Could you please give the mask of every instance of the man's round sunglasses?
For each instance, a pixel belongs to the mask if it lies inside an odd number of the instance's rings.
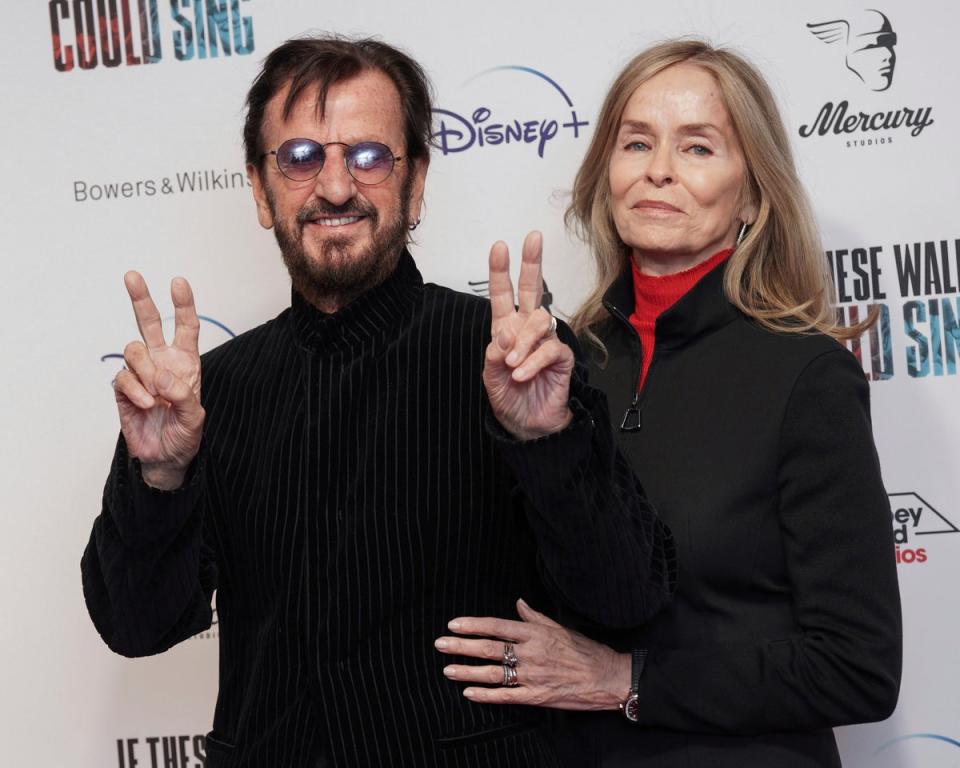
[[[278,168],[283,175],[292,180],[305,181],[315,178],[323,168],[326,158],[325,147],[335,145],[344,147],[344,162],[347,170],[356,182],[365,185],[375,185],[387,179],[393,171],[395,162],[403,160],[403,156],[395,156],[389,147],[379,142],[367,141],[352,145],[341,142],[329,142],[322,144],[309,139],[293,138],[282,143],[277,149],[264,153],[261,158],[271,154],[275,156]]]

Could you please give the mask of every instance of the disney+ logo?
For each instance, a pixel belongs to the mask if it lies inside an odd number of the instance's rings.
[[[579,119],[573,102],[563,88],[554,80],[544,73],[529,67],[517,65],[503,65],[484,71],[469,79],[467,83],[495,72],[513,72],[537,78],[546,83],[561,97],[570,114],[559,117],[518,117],[500,118],[489,106],[483,105],[477,107],[467,116],[447,109],[435,108],[436,129],[432,136],[444,155],[465,151],[469,149],[518,143],[536,145],[538,157],[543,158],[547,143],[556,137],[561,130],[567,130],[577,139],[580,135],[580,129],[588,125],[588,121]]]

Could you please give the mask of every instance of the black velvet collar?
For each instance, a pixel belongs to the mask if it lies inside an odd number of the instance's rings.
[[[672,306],[657,319],[655,330],[655,345],[658,350],[680,349],[702,336],[724,326],[738,317],[740,313],[727,299],[723,289],[723,278],[727,261],[726,260],[704,276]],[[632,330],[628,318],[633,313],[635,299],[632,272],[628,265],[627,269],[621,274],[604,295],[603,302],[609,312]]]
[[[404,321],[419,303],[423,292],[423,279],[409,252],[405,249],[394,272],[381,284],[363,294],[334,314],[327,314],[317,309],[296,291],[292,291],[292,318],[294,335],[300,345],[317,353],[335,352],[351,348],[358,348],[366,341],[400,331]]]

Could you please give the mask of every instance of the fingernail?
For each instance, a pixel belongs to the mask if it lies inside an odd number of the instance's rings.
[[[172,375],[168,370],[164,370],[160,372],[157,378],[157,384],[161,389],[165,389],[169,387],[172,383]]]
[[[456,677],[456,668],[453,666],[446,666],[443,670],[444,675],[452,678]]]
[[[512,351],[505,359],[506,364],[512,366],[516,365],[519,361],[519,355],[516,351]]]
[[[464,697],[471,699],[475,698],[475,693],[474,689],[470,688],[466,688],[463,692]]]
[[[434,644],[436,649],[444,649],[448,648],[450,644],[448,640],[444,638],[438,638]]]
[[[448,628],[455,631],[459,630],[461,626],[460,621],[455,619],[448,622]]]
[[[523,379],[526,375],[526,370],[523,368],[518,368],[514,370],[513,375],[514,380],[519,381]]]
[[[518,599],[518,602],[524,607],[528,609],[531,607],[529,605],[522,597]]]

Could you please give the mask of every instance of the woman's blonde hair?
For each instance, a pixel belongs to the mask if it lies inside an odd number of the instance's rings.
[[[626,65],[608,92],[598,118],[594,135],[575,179],[571,204],[564,215],[566,223],[591,247],[597,263],[597,284],[570,321],[573,330],[599,343],[593,329],[608,316],[602,304],[603,295],[622,272],[630,257],[630,248],[620,239],[612,218],[608,164],[619,132],[621,116],[631,95],[642,84],[669,66],[684,62],[703,68],[716,79],[741,147],[747,174],[745,196],[755,204],[758,216],[725,265],[724,290],[731,304],[769,330],[792,332],[820,331],[840,340],[858,336],[875,320],[875,313],[858,325],[845,327],[838,324],[831,277],[807,199],[797,176],[788,137],[771,91],[760,73],[741,56],[699,40],[680,39],[663,42],[643,51]]]

